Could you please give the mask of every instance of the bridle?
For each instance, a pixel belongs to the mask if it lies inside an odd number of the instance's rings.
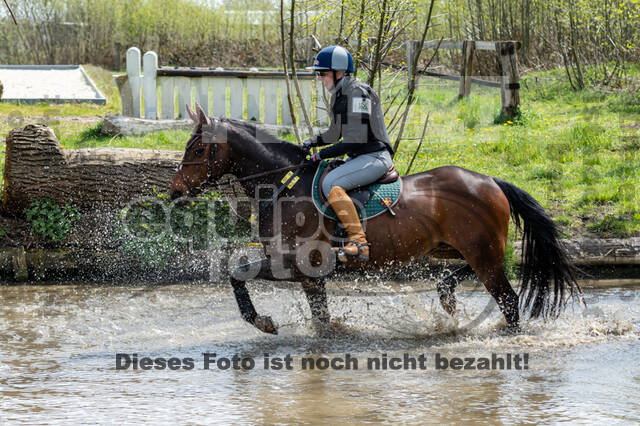
[[[217,145],[216,141],[217,133],[217,127],[214,123],[212,134],[212,142],[208,142],[207,145],[210,145],[207,157],[205,159],[198,161],[184,161],[184,158],[178,166],[177,170],[186,188],[186,195],[190,196],[194,195],[193,192],[194,189],[202,190],[204,186],[212,183],[214,168],[217,163],[216,155],[217,151]],[[184,174],[183,167],[186,165],[207,165],[207,178],[197,187],[192,187],[188,181]],[[205,134],[209,134],[209,131],[203,128],[200,132],[195,131],[190,137],[185,148],[185,153],[191,149],[198,139],[204,137]]]
[[[208,125],[199,132],[192,133],[188,141],[185,149],[185,153],[191,149],[198,139],[210,134],[212,135],[212,142],[205,143],[210,146],[207,158],[197,161],[183,161],[178,165],[177,170],[186,188],[186,195],[190,196],[194,196],[193,189],[203,190],[206,186],[212,185],[218,188],[236,183],[253,180],[276,173],[300,169],[310,165],[305,161],[299,164],[271,170],[237,178],[229,179],[223,182],[216,181],[222,176],[214,176],[214,166],[218,166],[218,159],[216,158],[217,150],[217,144],[216,140],[218,127],[214,121],[212,125],[212,131]],[[196,187],[191,186],[184,174],[183,165],[207,165],[207,176],[205,180]]]

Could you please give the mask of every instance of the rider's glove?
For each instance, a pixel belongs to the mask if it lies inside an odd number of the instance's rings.
[[[308,165],[315,167],[320,163],[321,159],[319,154],[317,153],[310,157],[308,161]]]
[[[305,139],[307,140],[303,141],[301,146],[307,153],[310,152],[312,146],[312,142],[311,139]]]

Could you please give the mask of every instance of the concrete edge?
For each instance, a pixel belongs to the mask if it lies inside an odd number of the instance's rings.
[[[153,282],[167,281],[168,279],[191,280],[207,280],[211,278],[212,269],[209,260],[226,258],[232,251],[245,250],[252,260],[262,257],[262,250],[260,246],[232,247],[224,254],[220,253],[213,257],[211,252],[203,250],[183,255],[172,265],[165,265],[161,267],[150,267],[139,263],[116,249],[106,250],[94,250],[79,248],[66,248],[25,250],[24,247],[0,249],[0,282],[24,282],[28,281],[80,279],[93,280],[145,280]],[[588,267],[592,275],[578,280],[584,288],[640,285],[640,256],[631,256],[626,258],[612,257],[591,257],[583,259],[576,259],[575,264],[581,267]],[[430,258],[425,258],[406,265],[381,272],[372,279],[384,281],[401,281],[408,282],[432,278],[466,264],[462,259],[447,260]],[[462,282],[462,288],[477,288],[479,283],[472,281]],[[599,278],[593,277],[593,270],[606,272]],[[227,277],[228,273],[217,270],[218,278]],[[350,274],[362,275],[354,272],[347,271],[344,276],[348,280]]]

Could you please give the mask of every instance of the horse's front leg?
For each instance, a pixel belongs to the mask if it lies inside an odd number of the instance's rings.
[[[450,316],[455,316],[456,310],[456,298],[454,293],[457,286],[461,281],[474,275],[474,272],[468,264],[463,267],[459,268],[437,283],[437,289],[442,307]]]
[[[302,280],[302,286],[308,301],[312,315],[312,324],[317,333],[322,336],[329,332],[330,316],[328,306],[324,279],[321,278]]]
[[[236,301],[243,319],[265,333],[277,334],[277,329],[272,320],[269,316],[258,315],[252,302],[248,291],[246,287],[246,281],[247,277],[259,279],[280,280],[273,275],[270,259],[266,258],[259,261],[253,262],[240,266],[233,271],[231,275],[231,283]]]

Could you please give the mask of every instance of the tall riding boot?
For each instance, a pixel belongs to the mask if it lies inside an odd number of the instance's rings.
[[[366,235],[363,231],[356,209],[351,199],[347,194],[344,189],[338,186],[334,186],[331,190],[329,195],[328,200],[336,214],[347,230],[349,241],[340,251],[349,256],[355,256],[361,260],[369,260],[369,245],[366,239]]]

